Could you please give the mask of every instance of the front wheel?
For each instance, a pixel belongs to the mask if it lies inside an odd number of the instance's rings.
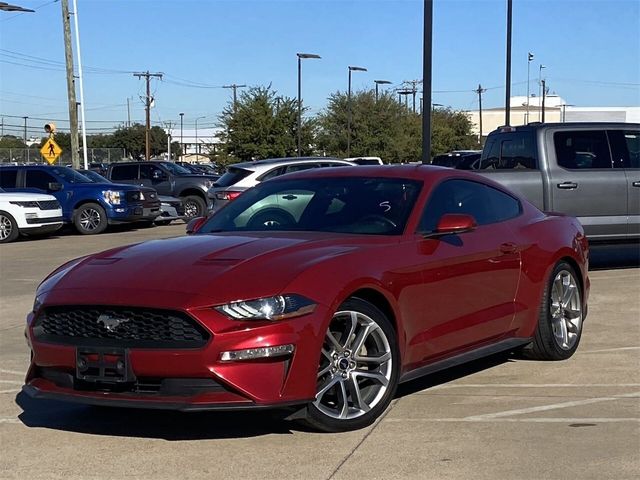
[[[8,213],[0,210],[0,243],[8,243],[13,241],[19,237],[19,231],[17,223],[13,217]]]
[[[206,213],[206,204],[204,200],[200,197],[196,195],[189,195],[184,197],[183,201],[185,213],[185,216],[189,218],[194,218],[204,216]]]
[[[320,431],[333,432],[346,431],[362,428],[371,424],[384,412],[394,396],[397,386],[400,366],[400,362],[395,331],[390,321],[380,310],[370,303],[358,298],[351,298],[344,302],[333,316],[323,342],[317,374],[316,400],[307,406],[305,422]]]
[[[74,220],[74,224],[78,232],[85,235],[89,235],[102,233],[107,228],[108,220],[104,209],[100,205],[93,203],[88,203],[81,206],[75,211]]]
[[[565,262],[559,262],[554,268],[549,278],[541,304],[539,318],[533,342],[522,352],[529,358],[540,360],[562,360],[567,359],[573,355],[577,349],[581,338],[584,317],[582,299],[582,287],[577,274],[573,267]]]

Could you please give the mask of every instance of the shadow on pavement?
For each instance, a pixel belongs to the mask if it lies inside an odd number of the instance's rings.
[[[640,242],[632,243],[596,244],[590,245],[590,270],[599,270],[625,268],[636,268],[640,267]]]
[[[16,403],[24,410],[17,418],[26,426],[98,435],[164,439],[170,441],[209,439],[247,438],[271,434],[290,434],[292,423],[283,419],[292,412],[282,411],[189,412],[191,413],[161,410],[150,410],[87,406],[48,400],[35,400],[20,392],[16,397]]]

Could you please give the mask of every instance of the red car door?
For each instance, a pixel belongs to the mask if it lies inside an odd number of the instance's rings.
[[[407,351],[409,362],[416,366],[421,363],[495,339],[508,333],[514,317],[514,303],[520,272],[520,254],[509,219],[520,215],[521,207],[518,200],[503,192],[483,184],[465,180],[449,180],[437,187],[427,205],[421,222],[420,231],[424,233],[433,232],[441,215],[448,213],[465,213],[473,216],[478,224],[474,231],[439,237],[416,238],[424,258],[422,269],[423,280],[420,291],[422,310],[420,317],[410,321],[412,331],[407,333],[408,347]]]

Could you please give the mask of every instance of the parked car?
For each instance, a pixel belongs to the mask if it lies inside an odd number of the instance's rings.
[[[190,218],[204,215],[208,208],[207,191],[219,177],[208,175],[194,175],[179,165],[172,162],[160,161],[153,161],[149,162],[126,162],[110,164],[106,177],[113,182],[132,184],[154,188],[159,195],[177,197],[183,201],[185,215]]]
[[[92,171],[94,171],[101,175],[105,175],[108,169],[108,163],[94,162],[93,162],[88,165],[88,169]]]
[[[62,205],[64,223],[72,223],[80,234],[97,234],[103,232],[109,224],[127,223],[139,221],[145,217],[139,188],[128,185],[117,185],[93,182],[83,175],[68,167],[50,166],[17,166],[0,168],[0,187],[11,193],[19,191],[52,194]]]
[[[459,150],[457,151],[453,151],[448,153],[435,156],[432,160],[431,164],[434,165],[460,169],[466,170],[477,169],[477,164],[481,156],[481,150]]]
[[[574,217],[544,213],[500,185],[469,172],[428,166],[365,167],[317,169],[282,176],[255,186],[209,218],[191,220],[192,235],[133,245],[69,261],[50,274],[37,289],[33,311],[27,315],[27,335],[32,354],[23,392],[33,397],[102,405],[190,410],[286,407],[298,418],[325,432],[348,430],[368,426],[387,409],[399,383],[496,352],[520,349],[532,359],[563,360],[574,354],[580,341],[589,292],[588,245],[581,226]]]
[[[356,164],[361,165],[383,165],[383,162],[380,157],[373,157],[369,156],[371,157],[357,157],[345,158],[344,160],[350,161]]]
[[[50,234],[58,230],[63,225],[62,210],[60,205],[56,198],[50,195],[30,193],[7,192],[0,188],[0,243],[7,243],[16,240],[20,234],[32,235],[39,234]]]
[[[137,187],[140,191],[140,198],[143,208],[143,215],[139,222],[147,226],[152,226],[156,220],[161,214],[161,201],[155,189],[141,186],[142,187]],[[116,185],[96,171],[90,170],[82,170],[77,170],[77,171],[96,183],[110,183],[108,184]]]
[[[552,123],[512,127],[504,127],[490,133],[484,147],[477,172],[520,193],[540,209],[565,213],[577,217],[584,226],[588,238],[593,241],[631,240],[640,238],[640,124],[620,123]]]
[[[263,181],[293,172],[310,169],[331,167],[354,166],[355,164],[351,162],[330,157],[295,157],[291,158],[275,158],[234,164],[227,168],[226,173],[222,175],[208,191],[212,211],[217,211],[229,202],[235,199],[244,191]]]

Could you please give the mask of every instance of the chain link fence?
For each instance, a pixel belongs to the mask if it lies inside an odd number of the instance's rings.
[[[42,156],[38,148],[0,148],[0,164],[47,164],[46,160]],[[89,148],[87,151],[87,159],[89,163],[110,163],[130,160],[125,156],[125,150],[121,148]],[[56,165],[69,165],[72,163],[71,152],[64,151],[55,162]],[[80,163],[83,164],[83,155],[80,151]]]

